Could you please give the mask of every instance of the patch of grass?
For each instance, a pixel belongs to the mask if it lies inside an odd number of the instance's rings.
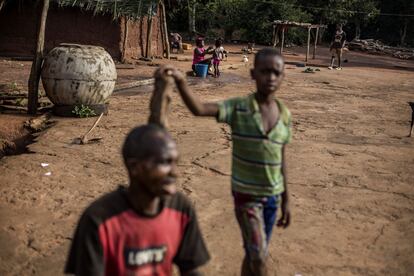
[[[13,82],[9,84],[9,86],[10,90],[15,91],[19,91],[20,90],[16,82]]]
[[[71,112],[76,115],[80,118],[85,118],[89,117],[96,116],[96,113],[88,106],[86,106],[82,104],[83,105],[77,106],[75,106],[74,110]]]

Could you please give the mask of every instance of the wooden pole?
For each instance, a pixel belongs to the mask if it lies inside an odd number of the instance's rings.
[[[43,6],[41,16],[39,20],[39,28],[37,40],[36,50],[31,69],[31,71],[28,83],[28,114],[34,115],[37,113],[38,97],[38,92],[41,70],[42,63],[44,55],[44,44],[46,21],[48,12],[49,4],[49,0],[43,0]]]
[[[313,54],[313,59],[315,59],[317,45],[318,41],[319,33],[319,27],[317,27],[316,30],[314,45]]]
[[[309,53],[310,49],[310,34],[311,28],[308,28],[308,33],[307,46],[307,50],[306,55],[305,62],[308,62]]]
[[[272,40],[272,44],[274,48],[276,45],[276,25],[273,25],[273,29]]]
[[[146,58],[150,58],[152,54],[152,25],[153,19],[152,10],[152,6],[150,6],[148,15],[147,24],[147,33],[146,50],[146,54],[145,56]]]
[[[285,26],[282,26],[282,34],[281,43],[280,50],[280,54],[282,54],[284,46],[284,40],[285,30]]]
[[[164,42],[164,46],[167,60],[168,59],[170,59],[170,43],[168,38],[169,36],[168,32],[166,16],[165,5],[164,0],[162,0],[160,1],[161,7],[161,29],[163,32]]]
[[[162,57],[164,58],[166,55],[166,45],[165,36],[165,32],[163,24],[163,14],[161,6],[162,6],[162,0],[161,0],[158,2],[159,10],[159,17],[160,31],[161,35],[162,49]]]
[[[123,46],[122,55],[121,59],[122,63],[125,63],[126,55],[126,51],[128,35],[128,25],[129,19],[124,17],[123,19],[124,21],[124,37]]]

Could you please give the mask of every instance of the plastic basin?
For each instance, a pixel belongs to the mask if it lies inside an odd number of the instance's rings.
[[[208,70],[208,65],[206,64],[195,64],[195,66],[196,76],[204,78],[207,76]]]

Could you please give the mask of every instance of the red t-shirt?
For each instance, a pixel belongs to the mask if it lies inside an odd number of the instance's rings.
[[[166,199],[163,203],[162,210],[156,215],[152,217],[139,214],[133,210],[126,195],[126,189],[121,187],[117,190],[104,196],[93,203],[83,214],[78,225],[64,272],[80,275],[171,275],[173,262],[177,265],[181,271],[188,271],[206,263],[210,259],[206,248],[199,229],[195,213],[191,205],[184,195],[178,193]]]

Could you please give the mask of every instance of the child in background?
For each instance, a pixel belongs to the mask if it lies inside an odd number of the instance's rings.
[[[342,65],[342,58],[343,48],[345,47],[346,39],[346,34],[342,29],[342,25],[338,24],[336,28],[336,31],[334,36],[333,37],[332,42],[330,46],[331,57],[331,61],[330,65],[327,69],[331,70],[333,69],[335,56],[336,55],[338,59],[338,67],[335,68],[338,70],[342,70],[341,63]]]
[[[222,41],[220,38],[216,40],[215,44],[215,48],[213,54],[213,59],[214,73],[214,77],[219,77],[220,75],[219,64],[220,66],[220,61],[224,59],[225,56],[227,56],[227,51],[225,51],[223,46],[222,45]]]

